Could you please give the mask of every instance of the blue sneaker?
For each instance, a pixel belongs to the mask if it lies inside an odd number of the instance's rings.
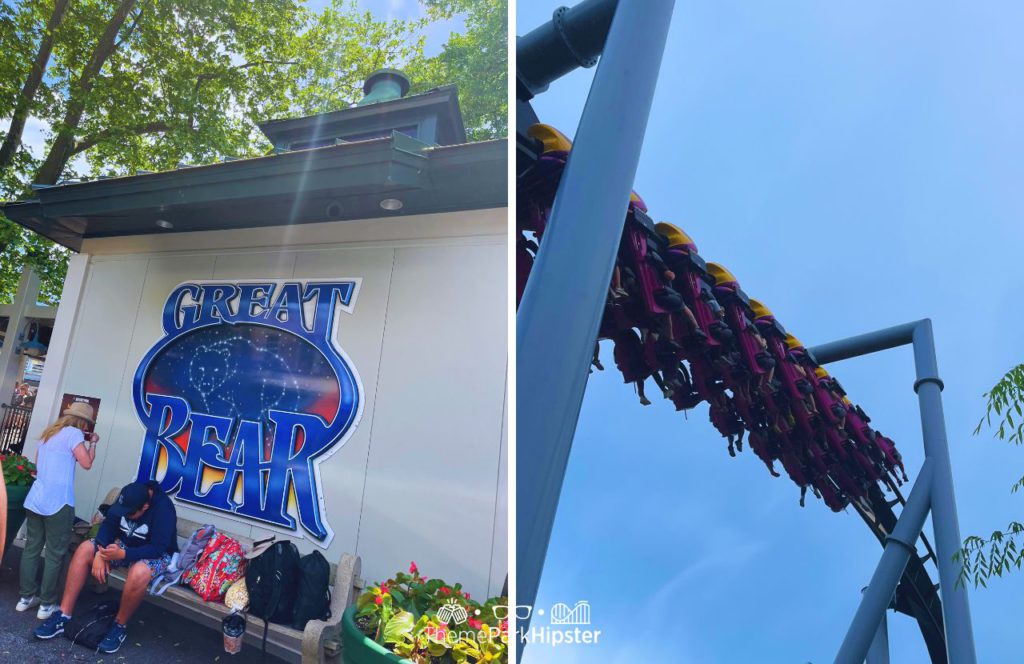
[[[71,619],[64,615],[59,609],[54,612],[40,625],[33,631],[35,637],[41,639],[50,639],[63,633],[66,623]]]
[[[126,639],[127,631],[126,626],[119,624],[115,621],[105,637],[100,643],[97,651],[108,654],[113,654],[118,650]]]

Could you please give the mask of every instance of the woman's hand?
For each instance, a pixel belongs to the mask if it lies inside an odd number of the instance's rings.
[[[92,443],[98,443],[101,437],[95,432],[90,432],[86,437],[87,440]]]

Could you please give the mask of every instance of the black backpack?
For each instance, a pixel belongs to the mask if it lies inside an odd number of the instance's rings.
[[[288,624],[292,622],[299,578],[299,552],[291,541],[277,541],[269,548],[248,562],[245,578],[249,601],[248,613],[264,620],[263,649],[265,653],[267,631],[270,622]]]
[[[297,595],[294,607],[294,616],[291,625],[295,630],[304,630],[307,622],[311,620],[324,620],[330,618],[330,594],[329,585],[330,567],[328,562],[317,550],[299,559],[300,574]]]
[[[100,643],[105,637],[112,626],[119,608],[119,600],[101,600],[87,609],[76,611],[74,617],[65,625],[64,636],[73,643],[78,644],[93,651],[97,650]]]

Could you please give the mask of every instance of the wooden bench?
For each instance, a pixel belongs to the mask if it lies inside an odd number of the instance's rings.
[[[297,660],[299,655],[303,664],[341,661],[341,620],[344,612],[366,584],[360,579],[361,563],[359,556],[344,553],[337,564],[331,564],[330,582],[332,586],[330,620],[310,620],[302,632],[285,625],[270,623],[267,635],[267,652],[290,661]],[[146,595],[146,600],[171,612],[220,630],[222,619],[231,612],[222,602],[205,602],[187,586],[174,585],[161,596]],[[248,616],[244,641],[261,648],[264,624],[261,619]],[[202,524],[178,517],[177,532],[179,538],[187,540]],[[122,589],[127,569],[112,570],[107,584]],[[221,530],[226,534],[236,539],[248,550],[254,542],[250,538]],[[121,489],[115,486],[105,497],[103,504],[113,504]]]

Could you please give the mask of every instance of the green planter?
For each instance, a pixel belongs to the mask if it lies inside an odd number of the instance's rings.
[[[25,513],[24,502],[31,486],[9,485],[5,485],[7,496],[7,528],[4,551],[9,551],[14,538],[21,526],[25,518]]]
[[[345,664],[387,664],[402,663],[409,664],[411,661],[398,656],[364,635],[355,624],[354,619],[357,608],[353,605],[345,611],[342,621],[342,640],[343,646],[342,657]]]

